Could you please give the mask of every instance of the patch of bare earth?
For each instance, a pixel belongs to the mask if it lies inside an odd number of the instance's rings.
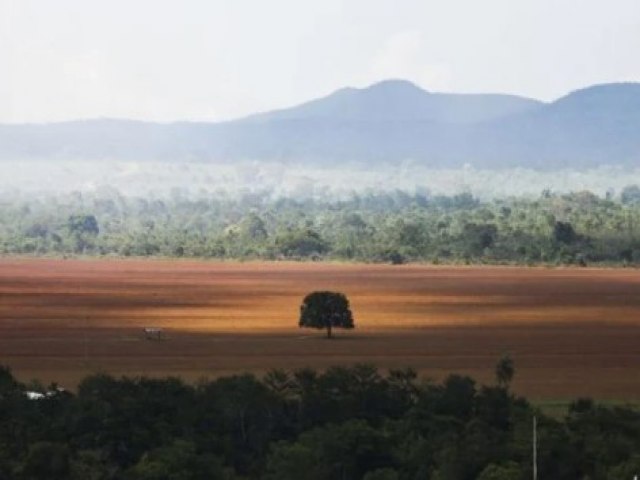
[[[22,380],[37,378],[73,386],[86,374],[101,370],[116,374],[180,375],[190,380],[249,370],[258,373],[274,368],[320,367],[365,362],[384,368],[414,367],[424,376],[438,379],[451,372],[469,373],[482,381],[491,381],[493,365],[503,352],[511,353],[518,369],[514,389],[533,398],[565,398],[586,395],[604,399],[640,401],[640,271],[629,269],[559,269],[499,267],[453,267],[321,264],[301,263],[225,263],[184,261],[110,260],[6,260],[0,260],[0,363],[9,364]],[[341,290],[350,298],[357,328],[350,332],[338,332],[335,341],[324,340],[322,332],[297,329],[299,305],[305,293],[320,289]],[[144,340],[143,327],[164,327],[166,338],[161,341]]]

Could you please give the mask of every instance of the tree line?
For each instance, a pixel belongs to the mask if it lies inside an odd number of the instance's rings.
[[[412,194],[400,191],[382,194],[356,195],[348,199],[335,201],[285,198],[276,199],[255,194],[233,199],[223,197],[191,199],[176,195],[170,198],[150,199],[123,196],[113,190],[0,202],[0,254],[120,256],[153,256],[228,259],[255,259],[336,260],[391,263],[420,262],[442,263],[593,264],[638,265],[640,261],[640,188],[633,186],[625,189],[619,197],[600,197],[587,191],[561,195],[546,191],[537,198],[511,198],[482,201],[467,193],[449,197]]]
[[[601,406],[586,398],[572,402],[564,419],[546,417],[524,398],[514,395],[509,388],[514,366],[504,358],[496,368],[496,385],[478,385],[472,378],[453,374],[440,383],[419,380],[410,368],[382,373],[370,365],[330,368],[322,372],[310,369],[292,371],[274,370],[260,378],[245,373],[190,385],[177,378],[116,378],[102,373],[84,378],[74,394],[52,385],[46,388],[18,383],[7,367],[0,367],[0,479],[93,480],[217,480],[265,479],[282,480],[415,480],[525,480],[532,476],[532,418],[536,414],[538,426],[538,478],[610,480],[630,479],[640,471],[640,412],[629,408]]]

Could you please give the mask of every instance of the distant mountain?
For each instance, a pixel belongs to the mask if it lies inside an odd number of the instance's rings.
[[[182,122],[166,124],[108,119],[41,124],[0,125],[0,159],[168,160],[282,160],[326,165],[351,161],[374,165],[381,162],[388,164],[408,159],[438,167],[457,167],[467,163],[481,168],[526,167],[549,169],[562,167],[581,168],[607,164],[640,166],[640,83],[599,85],[576,91],[550,104],[511,95],[487,94],[447,94],[427,92],[407,81],[389,80],[362,89],[344,88],[326,97],[286,109],[258,114],[234,121],[218,123],[198,123]]]
[[[510,115],[534,110],[544,104],[536,100],[511,95],[489,94],[452,94],[430,93],[405,80],[387,80],[363,89],[344,88],[326,97],[308,102],[293,108],[255,115],[245,120],[269,122],[287,120],[325,120],[345,122],[394,122],[423,121],[450,123],[470,123],[490,120]]]

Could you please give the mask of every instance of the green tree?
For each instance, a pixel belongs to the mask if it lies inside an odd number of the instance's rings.
[[[68,447],[62,444],[47,442],[38,442],[31,445],[24,463],[23,474],[24,478],[30,480],[65,480],[69,478],[70,472],[70,455]]]
[[[290,231],[278,236],[275,240],[275,245],[279,252],[285,256],[290,257],[306,257],[314,255],[320,255],[329,251],[329,247],[326,241],[322,238],[320,234],[310,228],[300,230]]]
[[[621,202],[625,204],[640,204],[640,187],[637,185],[631,185],[624,188],[621,193]]]
[[[394,463],[390,439],[382,432],[373,428],[362,420],[351,420],[339,425],[334,424],[304,432],[295,443],[279,443],[274,447],[267,464],[267,478],[271,480],[297,480],[301,478],[312,480],[336,479],[351,480],[361,479],[368,472],[391,467]],[[393,478],[388,476],[372,478]]]
[[[496,379],[499,385],[507,388],[512,380],[515,373],[514,364],[512,359],[508,354],[504,354],[500,359],[496,365],[495,370]]]
[[[299,326],[327,330],[327,338],[332,338],[332,328],[336,327],[341,328],[350,329],[354,328],[354,322],[348,299],[343,293],[326,291],[317,291],[309,294],[305,297],[301,306],[300,313]]]
[[[94,246],[96,238],[100,230],[95,216],[91,215],[71,215],[68,220],[67,224],[71,240],[73,243],[73,250],[78,253],[84,252]]]
[[[501,464],[491,464],[486,467],[479,476],[477,480],[519,480],[523,477],[523,472],[518,464],[514,462],[508,462]]]
[[[13,375],[10,368],[2,365],[0,365],[0,400],[4,395],[19,389],[19,384]]]
[[[129,470],[127,477],[132,480],[225,480],[230,478],[223,468],[219,459],[209,454],[199,454],[192,443],[183,440],[179,440],[168,446],[155,449],[143,455],[138,463]]]
[[[71,233],[86,234],[90,234],[97,235],[99,232],[99,228],[98,223],[94,215],[70,215],[68,222],[68,227]]]
[[[393,469],[389,468],[381,468],[383,469],[378,469],[367,473],[363,478],[363,480],[398,480],[399,476],[397,472]]]
[[[571,223],[566,222],[556,221],[554,227],[553,236],[556,241],[561,243],[568,244],[572,244],[579,238],[575,231]]]
[[[607,480],[630,479],[637,478],[640,474],[640,454],[635,454],[627,460],[610,469],[607,476]]]
[[[100,449],[94,450],[84,450],[78,451],[72,460],[71,465],[71,480],[109,480],[114,478],[115,472],[117,472],[117,466],[109,462],[108,455]]]
[[[262,241],[267,239],[268,235],[265,223],[262,218],[255,213],[252,213],[245,217],[240,224],[240,233],[249,239],[255,241]]]
[[[463,237],[471,253],[478,254],[478,255],[483,253],[484,249],[492,247],[496,240],[498,233],[496,225],[492,224],[483,224],[469,223],[464,225],[463,233]]]

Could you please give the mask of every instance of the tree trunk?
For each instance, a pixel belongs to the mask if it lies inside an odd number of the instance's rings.
[[[330,339],[332,338],[332,327],[330,323],[327,327],[327,338]]]

